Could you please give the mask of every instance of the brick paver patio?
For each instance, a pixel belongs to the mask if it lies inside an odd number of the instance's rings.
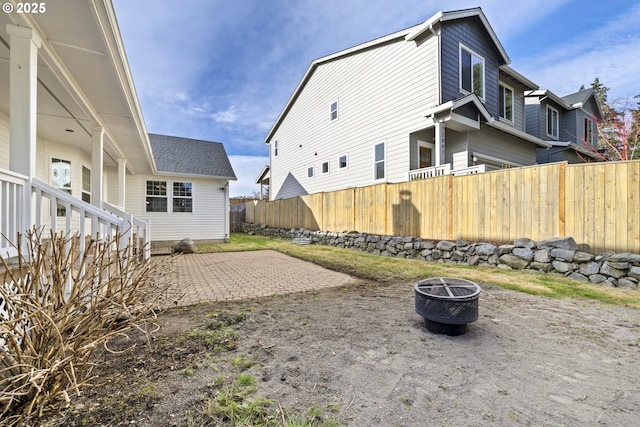
[[[309,291],[342,286],[356,282],[354,278],[271,250],[202,254],[185,254],[174,257],[156,257],[157,261],[166,264],[173,283],[169,293],[169,305],[185,306],[204,302],[236,300]]]

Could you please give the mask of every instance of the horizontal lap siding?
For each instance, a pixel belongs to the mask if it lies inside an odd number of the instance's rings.
[[[151,241],[174,240],[180,240],[185,238],[200,239],[224,239],[228,233],[225,226],[228,214],[225,199],[225,192],[218,188],[225,185],[227,181],[199,178],[134,175],[136,176],[127,176],[126,189],[126,210],[138,218],[151,221]],[[193,213],[160,213],[156,212],[150,213],[146,212],[146,180],[157,180],[170,182],[192,182]],[[168,199],[168,210],[171,211],[171,199]]]
[[[435,104],[437,93],[437,44],[433,38],[419,45],[401,40],[319,65],[312,75],[277,131],[271,143],[277,139],[279,143],[279,155],[272,158],[271,178],[273,198],[277,195],[289,171],[309,193],[335,190],[352,186],[365,186],[373,183],[373,145],[379,142],[387,142],[387,180],[404,180],[409,167],[409,133],[427,124],[422,112]],[[330,122],[330,104],[338,99],[338,119]],[[344,154],[348,155],[348,169],[338,170],[338,157]],[[321,168],[324,161],[329,161],[329,174],[322,175]],[[308,166],[315,166],[315,178],[307,179]]]
[[[10,153],[10,145],[9,124],[9,120],[7,116],[0,114],[0,168],[7,170],[9,170],[10,164],[9,165]]]

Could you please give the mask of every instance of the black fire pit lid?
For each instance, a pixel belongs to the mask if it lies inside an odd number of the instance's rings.
[[[415,291],[422,294],[431,299],[446,300],[468,300],[477,299],[481,291],[481,289],[479,285],[471,281],[459,278],[438,277],[421,280],[415,286]]]

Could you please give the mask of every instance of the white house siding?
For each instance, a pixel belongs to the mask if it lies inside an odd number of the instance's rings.
[[[126,182],[126,210],[135,216],[144,220],[149,220],[151,225],[151,238],[152,242],[165,241],[176,241],[188,238],[199,240],[221,241],[228,238],[228,205],[225,197],[226,193],[219,188],[227,186],[227,180],[206,179],[201,178],[152,175],[128,175]],[[171,212],[171,199],[169,193],[168,208],[168,213],[146,212],[146,180],[167,181],[167,189],[170,194],[173,182],[192,182],[193,212],[189,213],[177,213]]]
[[[0,114],[0,168],[2,169],[9,170],[10,154],[9,125],[9,120],[7,116]]]
[[[36,153],[36,174],[37,178],[48,184],[53,185],[52,176],[51,159],[54,158],[70,161],[71,165],[71,194],[76,198],[81,199],[82,193],[82,167],[84,166],[91,169],[91,160],[90,155],[72,146],[38,139]],[[48,202],[44,202],[42,208],[42,216],[43,220],[49,218],[50,212],[50,206]],[[80,218],[76,213],[72,218],[72,230],[78,230]],[[58,229],[65,229],[66,220],[63,216],[57,219],[57,225]],[[86,230],[90,230],[90,223],[87,221],[85,225]]]
[[[115,168],[104,168],[103,172],[104,176],[104,180],[103,197],[107,202],[113,205],[118,206],[119,197],[118,188],[118,170]],[[126,180],[130,177],[127,175]]]
[[[433,36],[418,44],[401,40],[318,65],[271,140],[271,198],[277,197],[284,180],[290,172],[305,189],[307,193],[336,190],[356,186],[370,185],[374,182],[373,171],[374,144],[386,142],[386,182],[405,181],[409,167],[409,134],[427,126],[424,111],[437,104],[437,42]],[[338,120],[330,121],[330,104],[338,100]],[[344,154],[348,155],[348,168],[338,171],[338,157]],[[329,173],[323,175],[321,169],[324,161],[329,161]],[[307,178],[307,169],[314,166],[315,176],[311,179]],[[274,157],[274,140],[278,140],[278,156]]]

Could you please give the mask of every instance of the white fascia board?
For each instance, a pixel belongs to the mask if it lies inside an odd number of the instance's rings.
[[[522,83],[529,88],[534,90],[539,89],[539,86],[518,72],[508,65],[501,65],[499,68],[507,74]]]
[[[265,165],[255,181],[256,184],[260,184],[264,181],[270,179],[270,165]]]
[[[409,41],[413,41],[426,31],[433,27],[433,25],[442,19],[444,12],[440,11],[423,23],[415,27],[405,36],[405,40]]]
[[[541,89],[525,92],[525,96],[533,96],[541,98],[546,96],[559,105],[567,110],[575,109],[576,108],[569,104],[561,98],[549,90],[547,89]]]

